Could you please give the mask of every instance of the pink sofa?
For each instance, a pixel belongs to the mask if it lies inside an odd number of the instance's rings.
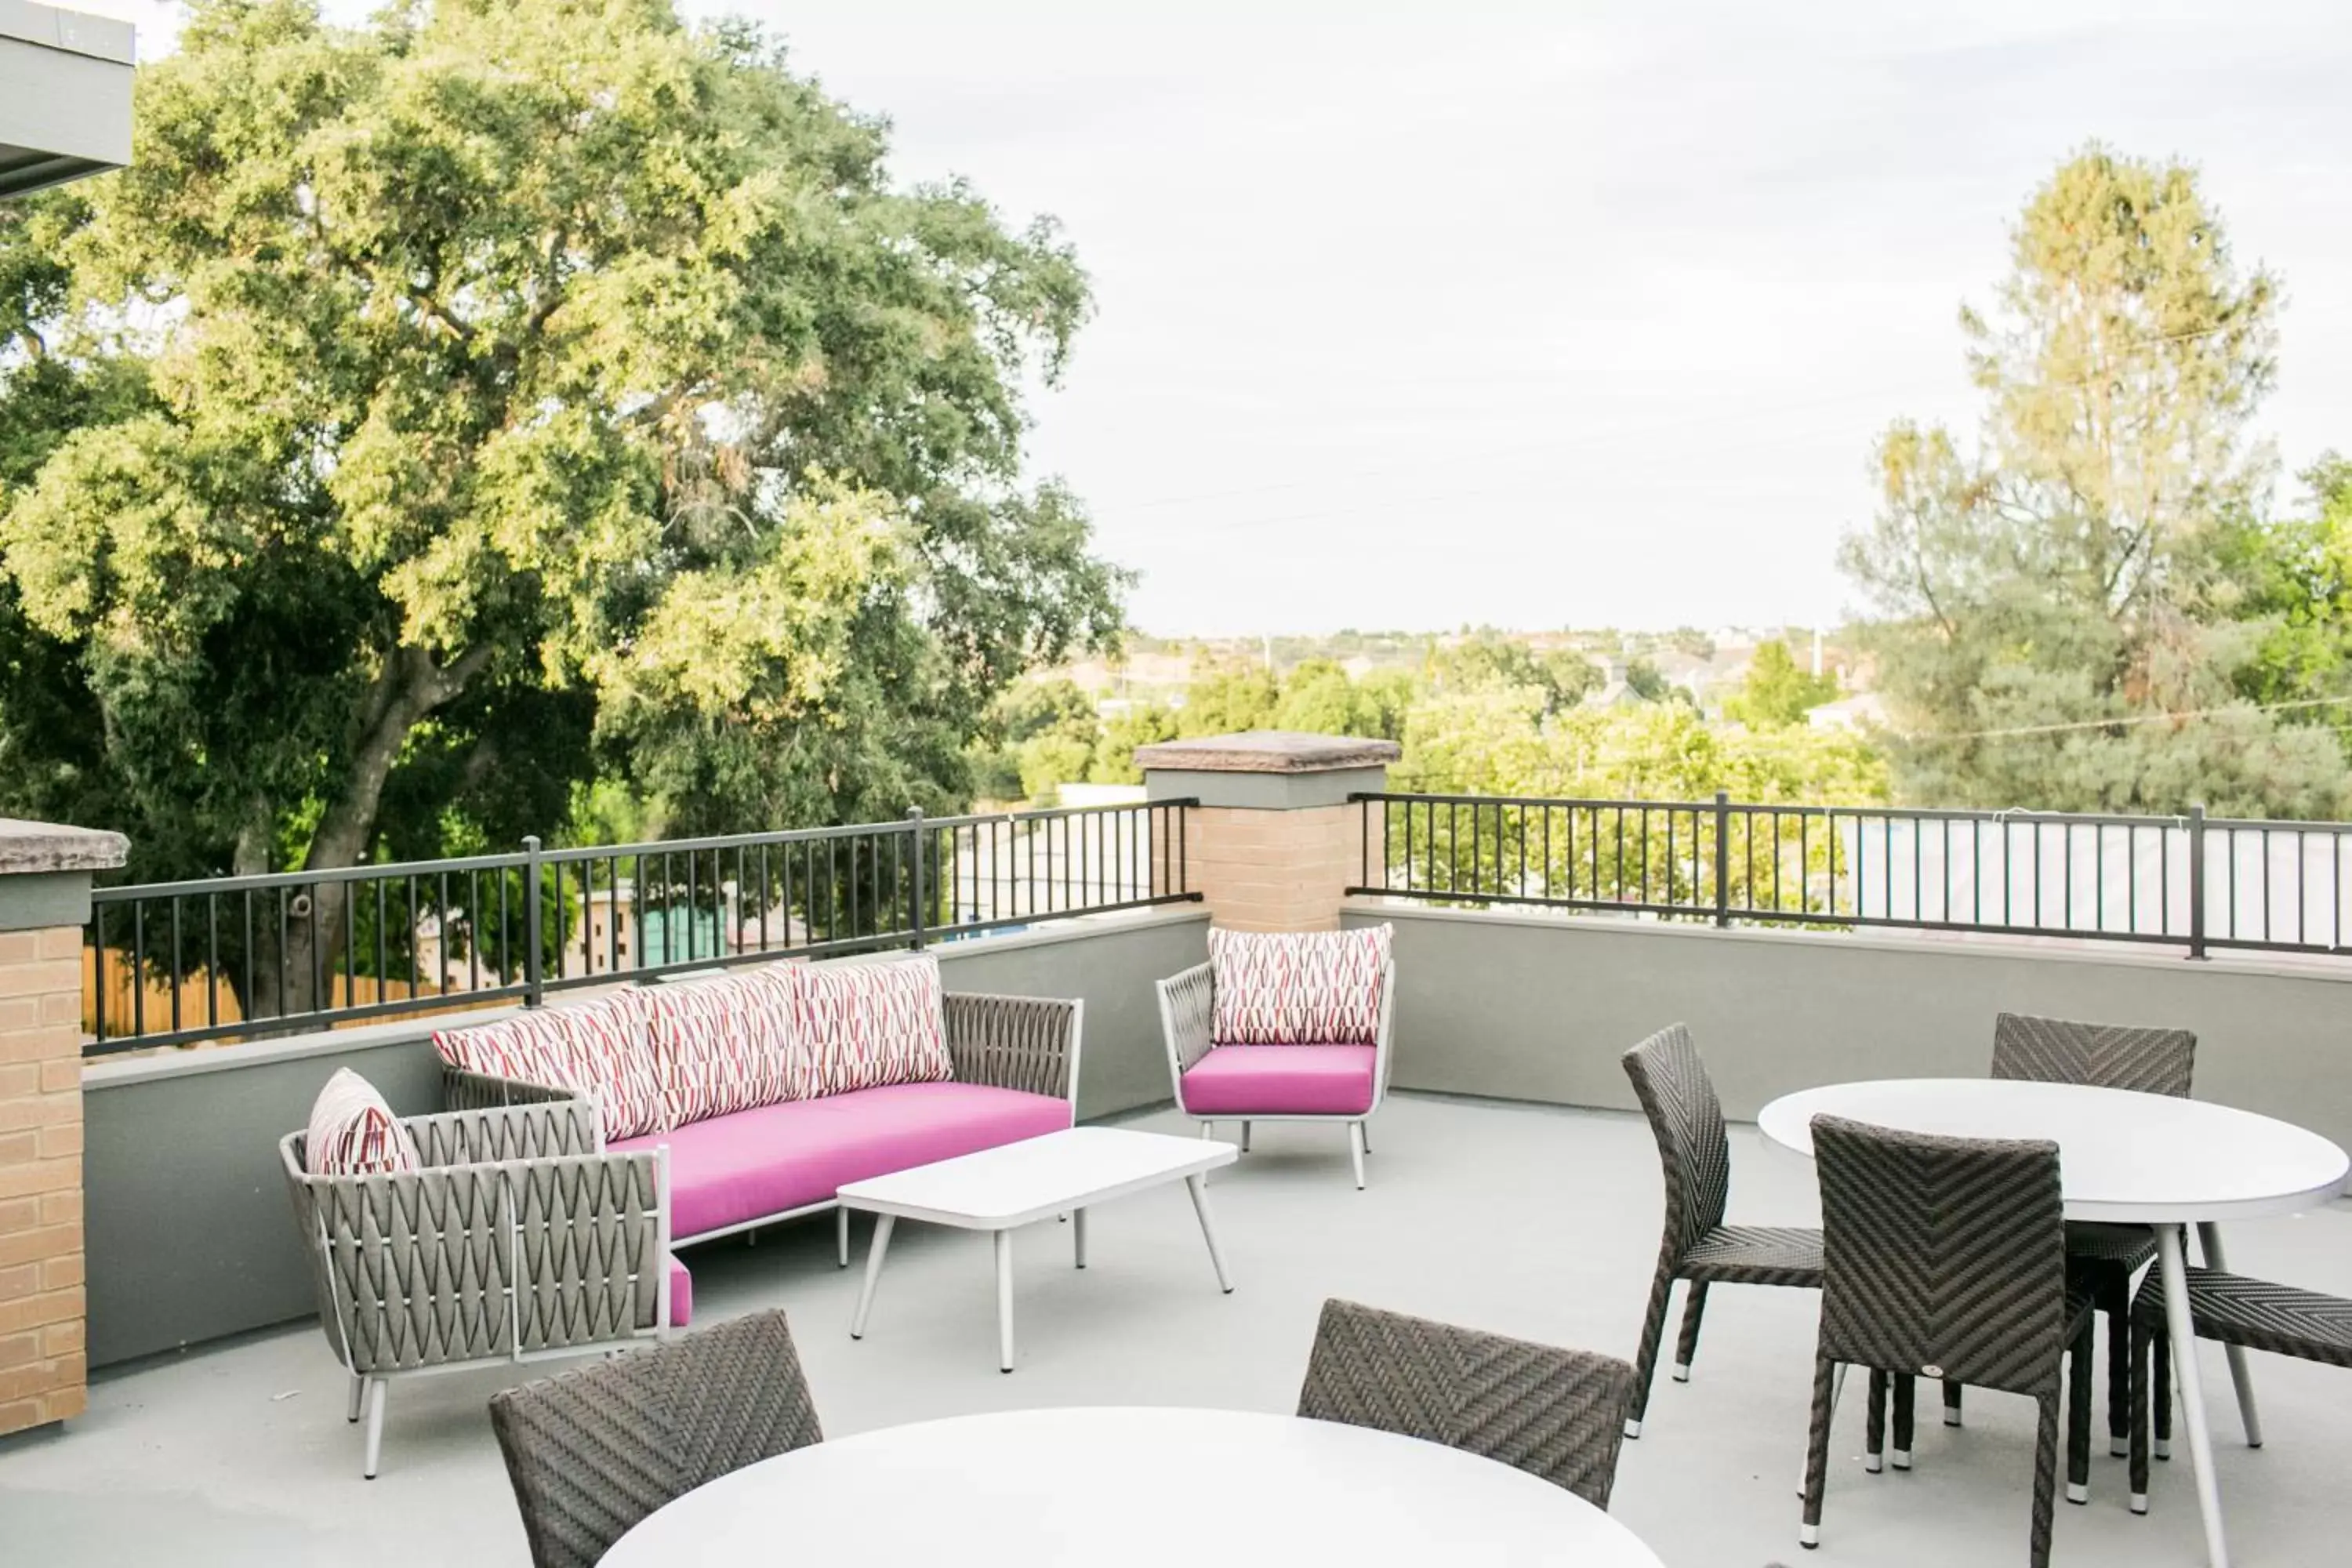
[[[936,1025],[954,1076],[943,1080],[891,1083],[835,1092],[790,1099],[604,1141],[613,1153],[666,1148],[671,1239],[684,1245],[833,1209],[838,1214],[838,1261],[848,1264],[848,1215],[835,1201],[839,1188],[847,1184],[1068,1128],[1074,1123],[1082,1017],[1079,1001],[972,994],[940,995]],[[597,1095],[592,1083],[551,1084],[468,1068],[462,1042],[443,1048],[447,1102],[454,1109]],[[692,1286],[681,1268],[673,1273],[671,1322],[685,1323]],[[653,1055],[656,1079],[670,1072],[657,1026],[640,1041]]]

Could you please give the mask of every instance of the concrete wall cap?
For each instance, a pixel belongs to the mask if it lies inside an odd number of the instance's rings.
[[[32,874],[110,869],[123,866],[129,847],[127,838],[121,833],[0,817],[0,875]]]
[[[1268,730],[1152,743],[1137,748],[1134,760],[1141,768],[1193,772],[1307,773],[1377,766],[1399,761],[1402,751],[1398,742],[1383,740]]]

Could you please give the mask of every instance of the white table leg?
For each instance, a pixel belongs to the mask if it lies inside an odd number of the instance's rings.
[[[2229,1561],[2210,1434],[2205,1413],[2185,1271],[2183,1226],[2160,1224],[2154,1226],[2166,1300],[2167,1319],[2174,1363],[2176,1391],[2196,1479],[2210,1568],[2227,1568]]]
[[[995,1269],[999,1326],[1001,1371],[1009,1374],[1014,1368],[1014,1348],[1013,1269],[1010,1230],[1000,1229],[993,1232]]]
[[[887,1214],[877,1215],[860,1295],[854,1316],[851,1332],[853,1340],[862,1338],[895,1222],[895,1216]]]
[[[2249,1447],[2261,1448],[2263,1440],[2262,1427],[2243,1349],[2236,1344],[2228,1344],[2224,1349]],[[2226,1271],[2227,1268],[2218,1225],[2206,1221],[2198,1226],[2201,1252],[2206,1268],[2217,1271]]]
[[[1080,1269],[1087,1268],[1087,1210],[1082,1207],[1076,1210],[1072,1215],[1075,1266]]]
[[[1226,1294],[1234,1290],[1214,1226],[1202,1175],[1195,1174],[1186,1177],[1186,1184],[1193,1204],[1219,1283]]]
[[[850,1262],[850,1229],[849,1212],[845,1206],[836,1205],[836,1216],[837,1267],[846,1268]]]

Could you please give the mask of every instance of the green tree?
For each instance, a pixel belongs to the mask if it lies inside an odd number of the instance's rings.
[[[2277,281],[2264,270],[2242,270],[2190,168],[2128,160],[2095,146],[2064,163],[2024,206],[1993,315],[1962,310],[1972,375],[1987,399],[1981,437],[1972,453],[1945,431],[1898,420],[1874,455],[1883,498],[1874,523],[1847,540],[1843,561],[1879,613],[1864,635],[1900,738],[1891,743],[1900,795],[1933,804],[2174,812],[2199,799],[2231,813],[2332,815],[2345,800],[2346,763],[2326,734],[2281,723],[2241,697],[2238,679],[2260,651],[2260,627],[2240,618],[2239,594],[2212,567],[2230,519],[2254,512],[2268,470],[2244,440],[2245,422],[2273,382]]]
[[[1281,690],[1275,677],[1261,668],[1251,666],[1216,670],[1194,679],[1188,688],[1179,720],[1180,732],[1186,737],[1238,732],[1272,727]]]
[[[1543,692],[1545,711],[1553,712],[1574,707],[1604,681],[1604,672],[1575,650],[1559,649],[1538,654],[1524,641],[1484,629],[1446,648],[1439,649],[1429,661],[1429,679],[1437,688],[1468,689],[1501,686],[1527,686]]]
[[[124,828],[142,874],[258,870],[289,837],[302,866],[326,870],[434,834],[455,815],[503,837],[554,825],[600,760],[682,831],[885,816],[962,797],[969,740],[990,700],[1021,670],[1115,632],[1120,575],[1091,555],[1083,511],[1059,485],[1022,487],[1023,378],[1056,375],[1088,304],[1085,275],[1048,223],[1014,233],[968,187],[893,188],[883,124],[841,107],[746,25],[688,31],[663,0],[412,0],[356,32],[323,25],[310,0],[197,0],[173,55],[140,71],[135,164],[0,219],[0,805]]]
[[[1800,668],[1784,640],[1772,639],[1757,647],[1739,692],[1725,703],[1727,716],[1754,727],[1777,727],[1801,722],[1808,710],[1836,699],[1836,680],[1826,675],[1814,675]]]
[[[1093,784],[1141,784],[1141,771],[1133,759],[1135,752],[1140,746],[1180,737],[1177,710],[1155,702],[1136,702],[1105,721],[1087,777]]]

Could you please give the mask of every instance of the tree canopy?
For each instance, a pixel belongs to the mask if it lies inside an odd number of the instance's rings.
[[[886,125],[833,101],[748,25],[687,29],[663,0],[415,0],[355,30],[325,26],[310,0],[196,0],[175,54],[140,71],[132,166],[0,214],[0,809],[121,827],[147,875],[320,867],[553,828],[585,780],[616,776],[686,830],[801,826],[953,805],[969,790],[965,747],[990,701],[1023,669],[1116,635],[1121,575],[1092,554],[1084,510],[1064,487],[1024,479],[1024,381],[1057,376],[1089,305],[1086,276],[1049,220],[1017,230],[961,183],[903,190],[888,176]]]
[[[2223,565],[2223,550],[2268,551],[2260,512],[2271,472],[2268,453],[2246,441],[2246,422],[2273,381],[2278,280],[2238,263],[2191,168],[2131,160],[2095,145],[2064,163],[2030,199],[2011,237],[2011,270],[1990,315],[1962,309],[1971,373],[1986,401],[1981,432],[1972,450],[1944,429],[1898,420],[1878,442],[1874,459],[1883,498],[1876,520],[1847,541],[1843,561],[1880,616],[1869,641],[1896,731],[1890,742],[1899,795],[1940,805],[2174,813],[2200,799],[2221,812],[2326,816],[2346,800],[2346,758],[2331,734],[2249,700],[2270,623]]]

